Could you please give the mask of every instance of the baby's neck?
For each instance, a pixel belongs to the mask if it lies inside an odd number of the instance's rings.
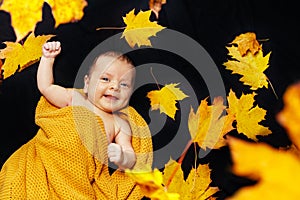
[[[72,105],[75,106],[82,106],[88,109],[102,118],[104,117],[105,118],[112,116],[113,113],[107,112],[97,107],[89,101],[89,100],[86,95],[79,92],[75,90],[74,90],[73,94],[73,98]]]

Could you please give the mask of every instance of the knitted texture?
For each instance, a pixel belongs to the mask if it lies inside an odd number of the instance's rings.
[[[80,106],[70,106],[59,109],[50,104],[43,96],[41,98],[36,109],[36,123],[40,128],[35,137],[18,149],[5,163],[0,172],[0,200],[14,199],[23,200],[21,199],[39,200],[49,199],[78,200],[92,199],[109,200],[136,200],[140,199],[144,196],[139,187],[135,185],[135,182],[122,171],[117,170],[110,176],[108,168],[107,147],[108,143],[104,129],[103,123],[99,116],[85,108]],[[153,150],[151,136],[149,129],[146,123],[143,119],[131,106],[124,110],[132,129],[132,144],[137,156],[137,161],[134,169],[142,168],[146,164],[151,166],[153,159]]]

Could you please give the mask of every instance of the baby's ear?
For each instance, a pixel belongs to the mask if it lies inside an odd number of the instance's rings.
[[[83,92],[87,94],[88,92],[89,80],[89,76],[87,75],[85,75],[84,80],[84,85]]]

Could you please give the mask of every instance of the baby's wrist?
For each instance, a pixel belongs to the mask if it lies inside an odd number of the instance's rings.
[[[54,61],[56,59],[54,57],[50,57],[43,55],[42,55],[41,59],[49,61]]]

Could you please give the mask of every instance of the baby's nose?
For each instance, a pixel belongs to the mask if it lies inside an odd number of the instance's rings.
[[[110,83],[110,89],[117,90],[119,89],[119,82],[115,80],[112,80]]]

